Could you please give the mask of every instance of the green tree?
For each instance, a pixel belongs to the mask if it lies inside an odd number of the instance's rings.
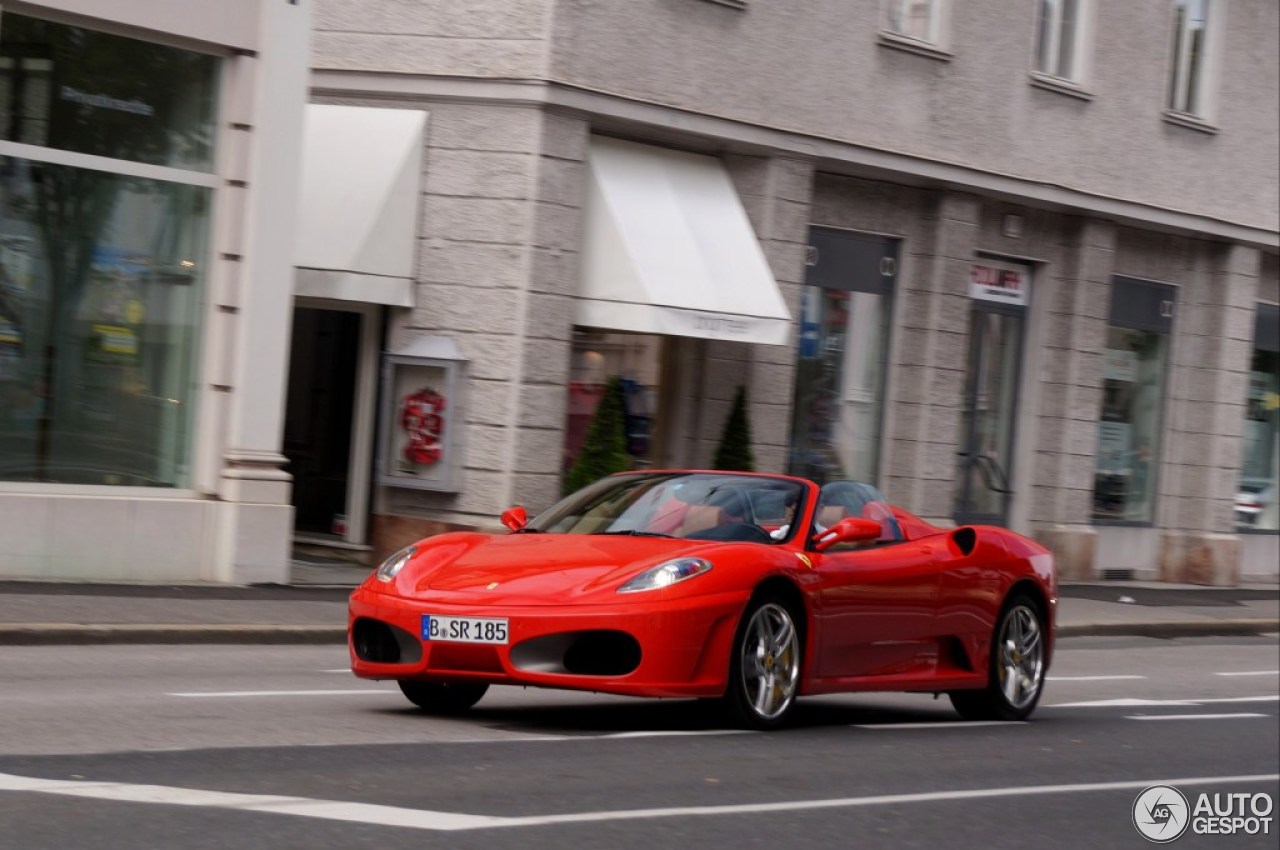
[[[572,493],[607,475],[629,469],[632,463],[626,449],[625,418],[620,378],[610,377],[606,383],[604,393],[591,420],[583,447],[564,481],[564,494]]]
[[[746,392],[744,387],[739,386],[729,415],[726,421],[714,459],[714,468],[723,470],[754,471],[754,459],[751,447],[751,438],[746,403]]]

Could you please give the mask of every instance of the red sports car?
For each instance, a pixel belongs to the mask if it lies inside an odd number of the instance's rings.
[[[1006,529],[982,526],[942,529],[888,504],[874,487],[848,480],[819,484],[796,477],[710,471],[646,471],[610,476],[564,499],[531,521],[519,506],[502,515],[510,534],[449,533],[422,540],[389,557],[350,597],[349,644],[353,673],[363,678],[396,680],[408,700],[431,712],[468,710],[495,684],[514,684],[655,697],[721,698],[738,723],[766,730],[782,725],[799,696],[856,691],[946,692],[964,718],[1023,719],[1036,708],[1051,657],[1057,593],[1053,557],[1044,547]]]

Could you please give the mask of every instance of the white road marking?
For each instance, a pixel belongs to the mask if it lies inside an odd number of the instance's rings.
[[[988,720],[986,721],[948,721],[938,722],[924,721],[912,723],[858,724],[852,724],[854,728],[891,730],[910,729],[969,728],[989,726],[1004,726],[1011,727],[1025,725],[1025,721],[1008,721]]]
[[[295,690],[257,691],[195,692],[181,692],[167,693],[165,696],[189,698],[227,698],[262,697],[319,696],[352,695],[375,695],[398,694],[398,692],[385,688],[376,689],[372,688],[360,689]]]
[[[1192,714],[1170,715],[1127,715],[1126,719],[1143,721],[1160,720],[1194,720],[1252,718],[1261,718],[1271,716],[1266,714],[1254,713],[1221,713],[1219,714]]]
[[[663,731],[659,730],[612,733],[596,736],[592,738],[615,739],[622,739],[664,737],[715,736],[746,734],[756,734],[749,730],[731,729],[711,729],[709,730],[679,730]],[[572,736],[564,736],[563,740],[573,740]],[[581,736],[576,739],[581,740]]]
[[[1268,782],[1280,779],[1280,774],[1177,778],[1154,778],[1130,781],[988,788],[771,803],[620,810],[510,817],[477,815],[308,798],[209,791],[166,786],[45,779],[0,773],[0,791],[43,793],[126,802],[192,806],[289,815],[321,819],[440,831],[451,831],[677,817],[748,815],[774,812],[898,805],[913,803],[1142,789],[1153,785],[1190,786]]]
[[[1266,671],[1245,671],[1223,672],[1217,672],[1216,675],[1221,676],[1273,676],[1280,675],[1280,670],[1268,670]]]
[[[1140,680],[1148,678],[1142,675],[1097,675],[1087,676],[1050,676],[1046,677],[1046,681],[1101,681],[1124,680]]]
[[[1271,702],[1280,701],[1280,695],[1223,698],[1150,699],[1132,698],[1124,698],[1053,704],[1052,708],[1069,707],[1128,707],[1151,706],[1193,706],[1214,703]]]

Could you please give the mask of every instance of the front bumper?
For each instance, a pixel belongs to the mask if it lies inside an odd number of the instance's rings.
[[[535,606],[444,604],[408,598],[360,587],[349,598],[348,641],[352,672],[369,679],[465,680],[583,690],[626,695],[657,697],[713,697],[725,693],[733,634],[747,598],[737,595],[634,599],[611,605]],[[421,615],[507,618],[510,641],[504,645],[449,643],[421,639]]]

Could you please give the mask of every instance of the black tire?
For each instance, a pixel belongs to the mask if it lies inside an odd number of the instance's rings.
[[[724,699],[731,719],[739,726],[757,730],[772,730],[784,725],[794,706],[800,683],[803,645],[794,614],[783,601],[771,596],[762,596],[751,601],[745,609],[732,645],[728,688]]]
[[[444,715],[460,714],[472,708],[485,694],[489,687],[488,683],[478,682],[436,682],[409,680],[402,680],[397,682],[404,696],[421,709],[433,714]]]
[[[1021,721],[1030,716],[1036,707],[1043,692],[1044,679],[1047,666],[1045,621],[1040,606],[1026,594],[1016,594],[1010,598],[1002,609],[992,635],[988,684],[983,689],[954,691],[949,693],[952,704],[962,717],[969,720]]]

